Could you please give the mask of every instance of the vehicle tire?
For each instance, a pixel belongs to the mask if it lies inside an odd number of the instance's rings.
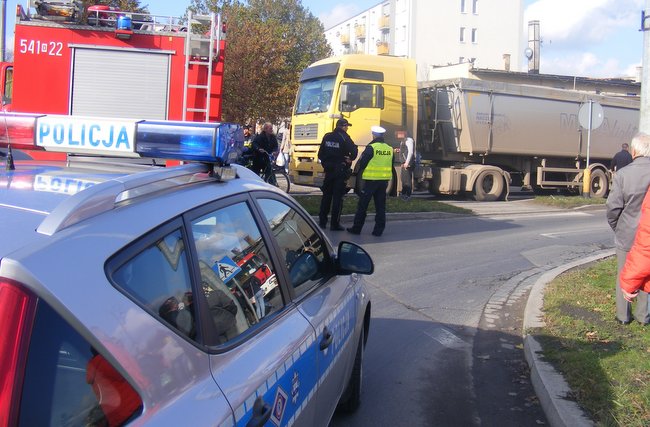
[[[341,398],[338,407],[341,411],[349,413],[356,411],[361,403],[362,382],[363,370],[364,340],[364,330],[362,326],[360,335],[355,358],[349,382]]]
[[[474,199],[477,201],[494,201],[498,200],[502,197],[504,189],[504,180],[502,175],[496,170],[487,170],[480,173],[474,184]]]
[[[282,190],[288,194],[290,190],[290,181],[288,175],[284,169],[278,169],[274,171],[274,175],[273,180],[276,181],[272,184],[274,185]]]
[[[590,196],[594,198],[603,198],[607,195],[608,191],[609,182],[608,181],[607,174],[601,169],[595,169],[591,171],[590,182]]]

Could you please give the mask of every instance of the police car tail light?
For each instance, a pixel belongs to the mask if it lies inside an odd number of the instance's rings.
[[[35,310],[36,302],[35,296],[17,283],[7,279],[0,278],[0,318],[3,322],[2,327],[3,331],[0,335],[0,427],[17,425],[20,393],[29,343],[29,338]]]
[[[32,115],[16,113],[4,113],[0,115],[0,147],[6,147],[10,145],[12,148],[30,150],[38,149],[35,145],[35,135],[36,121],[39,115]]]
[[[183,122],[153,121],[145,120],[137,124],[135,139],[135,150],[141,157],[148,157],[192,161],[209,162],[221,166],[235,161],[243,149],[243,135],[238,125],[224,123],[205,123]]]

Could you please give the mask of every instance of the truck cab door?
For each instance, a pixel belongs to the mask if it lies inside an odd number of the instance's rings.
[[[369,83],[363,83],[341,82],[340,95],[338,108],[341,113],[353,125],[348,129],[348,133],[355,144],[365,146],[370,140],[370,127],[381,124],[381,119],[382,109],[384,105],[384,90],[382,85]]]

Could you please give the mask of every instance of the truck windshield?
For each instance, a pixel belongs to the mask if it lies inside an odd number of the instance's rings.
[[[335,77],[324,77],[303,82],[299,88],[295,111],[295,115],[317,112],[325,112],[329,110],[332,98]]]

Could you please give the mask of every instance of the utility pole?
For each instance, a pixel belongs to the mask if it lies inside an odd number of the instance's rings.
[[[641,31],[643,31],[643,47],[642,70],[641,96],[639,128],[639,131],[650,135],[650,48],[650,16],[646,15],[650,12],[650,0],[646,0],[645,9],[642,13]]]

